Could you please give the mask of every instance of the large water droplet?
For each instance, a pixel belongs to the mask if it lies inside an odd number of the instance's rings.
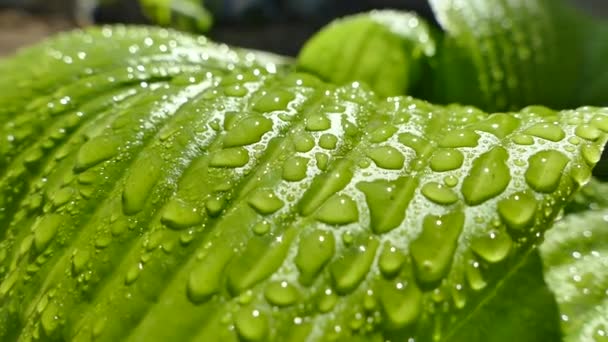
[[[248,200],[248,204],[255,210],[259,213],[263,215],[268,215],[273,213],[283,207],[284,203],[272,190],[266,189],[256,189],[251,195]]]
[[[376,251],[380,243],[375,238],[369,238],[367,242],[351,248],[347,251],[331,265],[331,273],[337,293],[342,294],[346,294],[356,289],[367,275],[371,267],[374,260]]]
[[[439,147],[453,148],[466,147],[475,147],[478,145],[478,141],[480,137],[477,133],[472,130],[458,130],[447,133],[439,143]]]
[[[314,179],[310,187],[303,196],[301,201],[299,204],[300,213],[305,216],[312,214],[316,210],[330,197],[345,187],[349,183],[353,176],[353,170],[352,172],[353,163],[348,160],[341,160],[333,165],[336,165],[332,170]]]
[[[502,200],[498,204],[498,213],[509,228],[519,230],[530,227],[534,222],[534,220],[538,206],[537,202],[533,195],[526,192],[521,192],[512,195]]]
[[[313,137],[310,134],[306,133],[302,133],[293,137],[293,141],[296,151],[299,152],[304,153],[309,151],[315,146],[315,142]]]
[[[565,132],[558,125],[551,123],[539,123],[530,127],[524,131],[524,133],[544,139],[556,142],[560,141],[565,138]]]
[[[338,141],[338,139],[335,135],[331,134],[323,134],[319,139],[319,146],[324,149],[331,150],[335,149]]]
[[[235,319],[235,327],[240,337],[244,340],[250,342],[266,340],[265,339],[268,333],[268,325],[269,323],[266,314],[257,309],[252,309],[248,307],[240,309]]]
[[[441,149],[436,151],[430,161],[430,166],[433,171],[438,172],[442,172],[449,171],[460,168],[462,166],[464,159],[464,155],[459,150],[455,149]]]
[[[397,132],[398,128],[392,125],[382,125],[374,130],[369,136],[370,142],[375,143],[380,143],[385,141],[389,139],[393,134]]]
[[[154,186],[160,177],[162,172],[162,161],[159,156],[151,155],[147,155],[134,165],[129,173],[122,195],[123,211],[126,215],[134,215],[143,209],[146,202],[149,198]]]
[[[511,179],[510,170],[506,163],[508,157],[508,153],[503,147],[496,147],[491,150],[483,154],[473,161],[473,164],[470,172],[463,181],[461,191],[467,203],[472,206],[480,204],[502,193],[507,187]]]
[[[556,190],[558,186],[565,168],[569,161],[569,160],[563,153],[553,150],[547,150],[536,153],[528,159],[529,165],[526,171],[525,176],[527,182],[535,191],[546,193],[550,193]]]
[[[394,170],[403,168],[405,158],[401,152],[395,148],[390,146],[383,146],[370,149],[367,154],[374,162],[379,168]]]
[[[359,214],[356,202],[348,196],[344,195],[334,195],[327,200],[316,213],[315,217],[320,221],[328,224],[337,225],[342,225],[352,223],[358,221]]]
[[[442,184],[435,182],[431,182],[424,185],[421,190],[422,194],[428,199],[433,202],[443,205],[447,205],[452,204],[458,201],[458,197],[454,191],[450,188]]]
[[[411,243],[410,247],[411,255],[415,265],[417,278],[423,285],[434,285],[446,275],[450,267],[454,252],[456,248],[458,239],[464,224],[465,216],[463,212],[457,211],[442,216],[428,215],[424,218],[422,231],[418,237]]]
[[[383,234],[399,226],[404,219],[407,207],[413,196],[417,186],[417,179],[403,178],[399,178],[394,181],[377,180],[372,182],[359,182],[356,187],[366,195],[366,201],[370,211],[371,225],[372,230],[377,234]]]
[[[311,285],[315,278],[326,264],[330,261],[334,254],[335,250],[335,239],[332,233],[321,230],[316,230],[311,233],[303,236],[299,241],[298,252],[295,258],[295,263],[300,272],[300,276],[299,279],[300,283],[306,286]]]
[[[422,311],[422,293],[415,283],[402,280],[396,280],[394,281],[384,281],[381,286],[378,292],[383,314],[386,319],[386,323],[391,330],[403,328],[414,323],[419,317]]]
[[[303,157],[294,156],[286,160],[283,165],[283,171],[282,176],[286,181],[295,182],[299,181],[305,178],[307,170],[308,163],[308,159]]]
[[[288,306],[293,304],[299,299],[299,294],[297,288],[286,281],[276,281],[278,282],[273,282],[267,285],[264,294],[266,299],[272,304],[281,307]]]
[[[214,253],[208,253],[205,258],[196,264],[189,275],[186,288],[189,300],[195,304],[199,304],[205,302],[214,294],[220,290],[225,267],[227,263],[232,255],[232,249],[228,247],[216,249]]]
[[[77,155],[76,162],[74,169],[75,172],[82,172],[92,167],[117,155],[119,151],[123,141],[121,138],[114,136],[100,136],[92,139],[82,145]]]
[[[306,130],[311,131],[323,131],[328,129],[331,127],[331,123],[329,119],[324,115],[320,114],[314,114],[306,118]]]
[[[590,125],[579,125],[575,130],[575,134],[581,138],[592,141],[594,141],[600,138],[602,134],[601,130],[600,130],[594,126]]]
[[[491,263],[496,263],[505,259],[510,251],[513,243],[509,235],[500,231],[493,230],[486,234],[475,238],[471,242],[471,248],[475,253],[485,260]]]
[[[63,221],[63,217],[57,214],[49,214],[37,220],[33,227],[34,238],[33,242],[37,252],[41,252],[45,250],[51,241],[56,235],[60,226]]]
[[[162,210],[161,217],[161,222],[171,229],[180,230],[202,223],[203,219],[201,215],[198,213],[196,208],[194,208],[187,203],[179,199],[174,198],[167,203]]]
[[[252,144],[260,141],[263,135],[272,129],[272,120],[262,116],[257,115],[247,117],[240,121],[234,128],[230,129],[224,137],[223,142],[224,147],[237,147]]]
[[[391,278],[397,275],[401,269],[406,260],[405,254],[394,246],[388,243],[386,243],[383,248],[378,261],[378,265],[381,271],[386,278]]]
[[[245,166],[249,161],[249,156],[248,152],[245,148],[241,147],[232,147],[234,148],[229,148],[218,151],[212,154],[209,164],[213,167],[235,168]]]

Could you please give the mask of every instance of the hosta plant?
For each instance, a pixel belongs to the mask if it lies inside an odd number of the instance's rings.
[[[162,29],[134,27],[103,27],[63,34],[0,62],[0,340],[7,341],[510,341],[601,340],[606,336],[605,184],[589,180],[608,139],[607,70],[601,57],[607,54],[605,26],[553,1],[479,1],[431,0],[441,29],[430,27],[412,13],[375,12],[339,20],[312,38],[295,61],[289,58],[217,44],[204,38]],[[431,99],[436,105],[407,95]]]

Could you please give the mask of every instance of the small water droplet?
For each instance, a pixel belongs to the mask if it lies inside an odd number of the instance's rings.
[[[453,149],[441,149],[436,151],[430,161],[430,166],[433,171],[438,172],[442,172],[449,171],[460,168],[462,166],[464,159],[464,155],[459,150]]]
[[[245,165],[249,162],[249,156],[248,152],[245,148],[241,147],[234,147],[221,150],[214,153],[211,157],[209,164],[213,167],[234,168],[241,167]]]
[[[397,280],[389,282],[383,282],[381,288],[378,292],[381,306],[386,322],[391,329],[399,329],[412,324],[418,319],[422,312],[422,293],[418,287],[413,282],[409,282],[402,280]]]
[[[395,247],[386,242],[383,249],[378,261],[378,265],[381,271],[386,278],[391,278],[397,275],[405,262],[406,258],[404,253]]]
[[[331,150],[335,149],[338,141],[338,139],[335,135],[331,134],[323,134],[319,139],[319,146],[324,149]]]
[[[223,139],[223,143],[224,147],[236,147],[253,144],[259,142],[264,134],[271,130],[273,125],[272,120],[262,116],[257,115],[255,116],[250,116],[245,118],[239,122],[232,128],[228,132]]]
[[[311,131],[324,131],[330,128],[331,127],[331,123],[329,119],[324,115],[320,114],[314,114],[306,118],[306,130]]]
[[[299,282],[306,286],[311,285],[324,266],[330,261],[334,254],[335,250],[335,239],[333,234],[329,232],[318,229],[300,238],[297,254],[295,258],[295,264],[300,272]]]
[[[282,176],[286,181],[295,182],[300,181],[306,177],[307,168],[308,164],[308,159],[303,157],[294,156],[289,158],[284,162],[283,167],[283,171]]]
[[[359,217],[358,209],[355,201],[351,197],[344,195],[334,195],[327,200],[320,208],[317,212],[315,216],[319,221],[329,224],[336,225],[342,225],[357,222]]]
[[[246,308],[242,308],[237,314],[235,320],[235,327],[240,337],[246,341],[263,341],[266,337],[268,333],[268,319],[266,314],[257,309],[252,309],[248,307]]]
[[[294,136],[293,140],[296,151],[299,152],[303,153],[308,152],[315,146],[315,142],[313,137],[310,134],[306,133],[302,133],[295,136]]]
[[[276,281],[278,282],[273,282],[267,285],[264,294],[266,299],[272,304],[281,307],[288,306],[293,304],[299,299],[299,294],[297,288],[286,281]]]
[[[493,230],[482,236],[478,236],[471,241],[471,248],[475,253],[485,260],[491,263],[496,263],[505,259],[511,250],[512,245],[513,243],[509,235],[503,232],[495,230]]]
[[[264,215],[268,215],[273,213],[283,207],[284,203],[272,190],[266,189],[256,189],[251,195],[248,200],[248,204],[255,210],[260,214]]]
[[[431,182],[424,185],[421,190],[422,194],[428,199],[433,202],[443,205],[447,205],[452,204],[458,201],[458,196],[451,188],[447,187],[442,184],[434,182]]]
[[[391,146],[382,146],[371,149],[366,153],[374,162],[378,167],[385,169],[394,170],[403,168],[405,158],[401,152],[395,148]]]

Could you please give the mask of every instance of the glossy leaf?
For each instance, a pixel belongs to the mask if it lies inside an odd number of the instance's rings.
[[[3,62],[0,69],[24,70],[0,81],[3,124],[0,139],[11,142],[2,152],[0,207],[0,333],[3,339],[125,340],[259,340],[406,339],[429,340],[458,335],[468,317],[479,312],[500,292],[510,272],[519,267],[578,187],[587,181],[607,138],[608,110],[590,107],[556,113],[544,107],[529,107],[518,113],[488,115],[472,107],[438,106],[408,97],[380,98],[361,83],[335,86],[304,73],[292,73],[281,58],[237,51],[169,31],[123,28],[108,28],[60,37]],[[594,128],[599,133],[590,140],[582,128]],[[110,52],[123,60],[102,58]]]

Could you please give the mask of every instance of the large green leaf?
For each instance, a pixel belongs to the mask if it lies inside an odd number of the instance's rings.
[[[128,340],[349,340],[430,340],[459,335],[471,316],[486,313],[486,305],[502,292],[509,276],[520,266],[577,188],[588,179],[608,136],[608,110],[588,107],[557,113],[543,107],[528,107],[518,113],[489,115],[471,107],[433,105],[407,97],[379,98],[359,82],[338,87],[303,73],[292,73],[275,57],[237,51],[173,32],[124,28],[106,28],[60,37],[1,63],[0,69],[11,77],[0,80],[1,140],[11,142],[1,153],[0,184],[0,335],[3,339]]]
[[[592,206],[589,210],[576,213],[567,216],[562,220],[546,235],[546,239],[540,247],[545,270],[545,278],[555,295],[560,307],[561,324],[565,341],[608,341],[608,247],[608,212],[607,208],[608,194],[605,183],[590,187],[604,190],[598,193],[600,206]]]

